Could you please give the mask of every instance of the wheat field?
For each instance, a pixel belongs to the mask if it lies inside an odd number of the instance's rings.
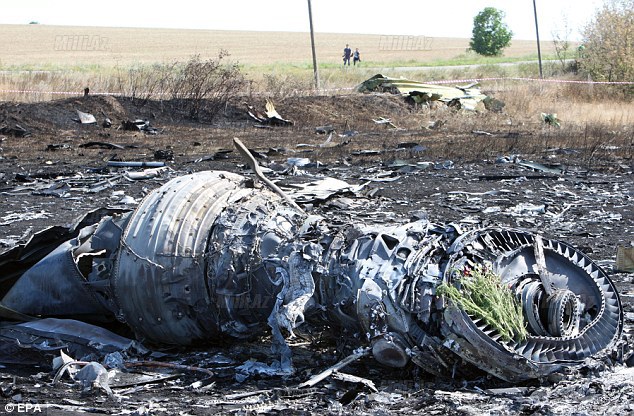
[[[58,67],[99,66],[126,66],[138,63],[170,62],[184,60],[195,54],[199,54],[204,58],[217,56],[220,49],[228,51],[232,60],[241,64],[256,66],[289,65],[305,66],[312,64],[309,33],[194,30],[131,28],[81,27],[38,25],[0,25],[0,65],[5,68],[49,69]],[[363,61],[388,63],[413,61],[423,63],[451,59],[464,54],[470,40],[454,38],[421,38],[413,39],[399,38],[391,35],[315,33],[317,57],[321,65],[327,63],[340,64],[342,51],[346,43],[361,51]],[[504,55],[508,57],[525,57],[535,53],[536,46],[534,41],[514,40]],[[543,53],[552,52],[552,43],[542,42]]]

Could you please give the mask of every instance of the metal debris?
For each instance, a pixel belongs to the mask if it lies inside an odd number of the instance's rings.
[[[617,292],[605,272],[580,251],[566,244],[522,230],[435,224],[424,218],[391,225],[374,225],[352,221],[336,227],[327,210],[309,215],[296,205],[298,200],[271,186],[258,187],[241,175],[216,171],[179,176],[151,193],[130,213],[105,216],[84,224],[70,240],[40,252],[39,263],[14,264],[9,278],[3,266],[0,279],[8,283],[1,303],[19,315],[121,320],[135,333],[138,340],[171,345],[187,345],[254,338],[270,329],[272,336],[272,363],[250,363],[244,374],[259,370],[287,374],[294,370],[288,339],[299,325],[325,324],[348,340],[348,346],[365,348],[381,364],[399,368],[411,361],[429,373],[449,377],[473,377],[484,372],[510,382],[538,378],[580,363],[614,345],[622,331],[623,313]],[[493,329],[435,294],[439,284],[458,285],[458,272],[480,264],[494,271],[519,298],[530,336],[523,342],[503,341]],[[237,145],[260,180],[264,178],[248,151]]]
[[[154,152],[154,157],[156,160],[160,160],[173,161],[174,159],[174,154],[173,149],[168,148],[166,149],[159,149]]]
[[[317,147],[322,148],[327,148],[344,146],[348,144],[350,140],[344,140],[337,143],[332,140],[334,135],[334,130],[328,134],[328,136],[324,142],[317,145],[304,143],[298,143],[295,147],[302,148],[313,148]],[[339,137],[345,137],[340,135],[339,135]]]
[[[26,129],[19,124],[15,124],[11,127],[5,124],[0,125],[0,134],[4,134],[20,138],[23,137],[27,137],[31,135],[31,132]]]
[[[417,153],[423,152],[427,150],[427,147],[424,146],[419,143],[415,142],[403,142],[397,144],[397,150],[401,149],[408,150],[412,152]]]
[[[85,390],[89,390],[95,387],[104,389],[110,397],[115,397],[109,385],[109,375],[107,370],[99,363],[92,361],[86,365],[75,375],[75,379],[81,383]]]
[[[565,173],[565,168],[558,166],[547,166],[543,164],[529,161],[524,161],[518,160],[516,163],[521,166],[530,168],[546,173],[556,174],[557,175]]]
[[[367,348],[362,348],[352,354],[334,365],[314,376],[305,382],[299,385],[300,388],[308,387],[312,387],[325,379],[330,376],[335,372],[343,368],[349,364],[365,356],[369,355],[371,349]]]
[[[126,368],[145,367],[165,368],[195,372],[199,372],[204,374],[208,376],[213,376],[216,374],[208,369],[194,366],[182,365],[167,362],[153,361],[132,361],[121,364]]]
[[[43,218],[48,218],[52,215],[44,210],[39,212],[12,213],[10,213],[0,218],[0,226],[7,225],[16,222],[23,221],[27,221],[32,219]]]
[[[165,166],[165,162],[157,162],[135,161],[108,161],[106,165],[113,167],[140,167],[157,168]]]
[[[132,180],[143,180],[155,178],[159,177],[164,176],[171,170],[169,167],[163,166],[161,167],[146,169],[142,171],[129,171],[125,172],[125,178]]]
[[[337,130],[331,125],[326,125],[324,126],[319,126],[315,128],[315,132],[319,134],[329,134],[334,132]]]
[[[382,117],[377,118],[379,119],[372,119],[373,122],[377,124],[382,124],[393,128],[399,130],[401,130],[401,128],[397,127],[390,119]]]
[[[135,119],[137,120],[126,120],[122,121],[121,127],[125,130],[130,131],[139,131],[143,132],[147,134],[154,135],[158,134],[158,129],[151,126],[149,120]]]
[[[87,357],[104,355],[114,352],[129,352],[137,354],[147,354],[148,350],[136,341],[118,335],[98,326],[75,320],[50,318],[41,319],[29,318],[33,321],[3,326],[0,330],[0,358],[0,362],[31,364],[37,361],[36,356],[44,356],[64,349],[70,354],[77,357]],[[15,319],[19,317],[11,317]]]
[[[630,273],[634,273],[634,247],[628,247],[618,246],[617,249],[615,269],[617,271]]]
[[[262,172],[259,166],[255,160],[252,154],[237,137],[233,139],[234,144],[240,153],[247,161],[250,167],[255,174],[257,178],[269,187],[272,191],[276,193],[280,196],[291,206],[303,214],[305,212],[290,198],[275,184],[267,178]]]
[[[292,121],[285,119],[281,116],[280,116],[271,100],[267,99],[265,106],[265,112],[263,113],[256,109],[255,107],[245,103],[247,109],[247,113],[251,118],[260,123],[271,125],[285,126],[294,125]]]
[[[300,167],[305,167],[312,163],[310,159],[309,158],[297,157],[290,157],[292,158],[287,158],[287,159],[286,163],[291,166]]]
[[[370,390],[374,392],[378,392],[378,390],[373,382],[370,380],[360,377],[344,373],[343,373],[336,370],[332,372],[331,377],[335,379],[352,383],[358,383],[367,386]]]
[[[526,160],[522,160],[519,155],[509,155],[507,156],[500,156],[496,158],[496,163],[504,164],[508,163],[512,163],[527,168],[534,169],[534,170],[555,175],[560,175],[566,173],[566,168],[558,164],[544,164]]]
[[[78,147],[81,148],[90,148],[111,149],[118,149],[122,150],[126,148],[124,146],[112,143],[102,142],[92,141],[90,142],[84,143],[79,145]]]
[[[101,113],[104,118],[102,122],[102,127],[105,128],[109,128],[112,126],[112,122],[111,120],[106,113],[102,110],[101,109]]]
[[[55,144],[51,144],[47,145],[46,150],[46,151],[50,151],[65,150],[71,149],[71,147],[69,144],[65,143],[57,143]]]
[[[481,93],[479,88],[475,88],[474,84],[463,86],[452,87],[432,84],[426,84],[416,81],[392,78],[378,74],[365,81],[356,88],[360,92],[388,92],[400,94],[408,97],[418,104],[427,104],[433,101],[439,101],[448,105],[469,110],[476,110],[480,104],[487,96]]]
[[[322,202],[330,198],[335,195],[339,195],[347,193],[356,194],[363,188],[363,185],[355,186],[351,185],[344,181],[333,178],[325,178],[320,180],[291,186],[288,192],[297,203],[307,204],[306,203]]]
[[[97,122],[95,117],[91,114],[82,112],[78,110],[76,110],[76,111],[78,118],[73,120],[82,124],[93,124]]]

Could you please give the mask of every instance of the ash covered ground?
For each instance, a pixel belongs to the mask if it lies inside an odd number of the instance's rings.
[[[232,147],[232,137],[238,137],[251,149],[268,176],[283,188],[329,176],[363,187],[357,193],[341,193],[302,205],[309,214],[317,204],[335,225],[359,220],[368,223],[391,223],[424,216],[437,223],[453,222],[465,227],[495,225],[539,231],[546,236],[573,244],[605,269],[618,287],[625,314],[624,334],[617,347],[575,369],[534,382],[511,384],[483,376],[467,380],[441,379],[425,374],[412,364],[401,371],[382,367],[370,358],[363,358],[341,370],[374,382],[377,392],[362,384],[328,378],[312,388],[297,389],[298,385],[352,353],[355,343],[342,340],[326,328],[301,328],[291,342],[296,373],[287,377],[257,375],[242,379],[237,368],[250,360],[271,362],[270,339],[195,349],[168,349],[159,361],[179,365],[174,367],[142,366],[113,378],[110,383],[118,401],[97,388],[86,392],[66,378],[53,385],[52,356],[43,355],[39,365],[5,365],[0,370],[0,394],[5,404],[41,404],[43,414],[259,414],[409,414],[416,411],[432,414],[626,414],[634,412],[633,274],[614,272],[616,247],[634,244],[632,129],[610,133],[609,145],[587,146],[575,129],[556,129],[542,124],[537,118],[513,119],[503,112],[469,113],[438,106],[419,108],[397,96],[378,94],[285,98],[274,101],[279,114],[295,123],[291,126],[267,126],[250,119],[241,100],[231,104],[212,122],[197,122],[186,119],[175,102],[136,103],[112,97],[88,97],[33,104],[0,103],[0,127],[6,127],[0,141],[0,250],[8,250],[31,233],[53,225],[64,225],[91,209],[108,206],[131,209],[151,190],[175,176],[195,171],[224,170],[249,175],[245,162]],[[120,129],[123,120],[147,119],[156,134]],[[166,169],[107,166],[109,162],[165,162]],[[96,115],[97,124],[79,124],[75,110]],[[332,126],[333,133],[317,134],[315,127]],[[145,179],[133,179],[126,172],[145,172]],[[106,116],[113,122],[110,128],[100,126]],[[263,99],[252,99],[250,104],[262,108]],[[373,122],[381,117],[389,119],[393,125]]]

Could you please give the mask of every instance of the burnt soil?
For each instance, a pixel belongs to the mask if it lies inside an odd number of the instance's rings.
[[[321,202],[335,224],[353,221],[388,223],[425,215],[435,223],[453,222],[465,226],[495,225],[528,229],[573,244],[603,267],[618,286],[624,308],[624,335],[616,348],[582,366],[543,380],[514,385],[483,376],[468,380],[437,379],[411,366],[398,370],[383,368],[367,357],[345,368],[345,372],[374,381],[379,392],[373,392],[363,385],[329,379],[310,389],[296,389],[297,385],[351,353],[351,347],[326,329],[300,331],[291,343],[296,373],[287,377],[254,376],[238,383],[235,368],[251,358],[271,363],[270,340],[192,350],[168,350],[164,361],[210,369],[215,375],[185,369],[146,367],[143,372],[168,376],[165,380],[116,389],[121,401],[111,399],[101,390],[83,391],[67,378],[53,386],[50,361],[37,366],[0,366],[0,401],[9,404],[43,404],[42,414],[229,414],[409,414],[415,412],[434,414],[625,414],[634,412],[633,274],[614,272],[617,246],[634,245],[633,129],[603,132],[581,127],[556,129],[542,124],[531,115],[522,120],[500,112],[464,112],[442,106],[418,107],[397,96],[380,94],[353,94],[340,96],[295,97],[275,99],[276,110],[295,124],[287,127],[258,124],[246,114],[245,101],[263,110],[264,99],[244,97],[223,107],[217,116],[191,121],[179,103],[155,101],[144,103],[119,98],[93,96],[33,104],[0,103],[0,224],[0,251],[5,251],[34,232],[53,225],[64,225],[90,209],[107,206],[131,207],[151,190],[177,175],[200,170],[226,170],[248,175],[244,161],[233,148],[232,139],[236,136],[250,148],[270,178],[284,184],[331,176],[355,184],[366,184],[360,193]],[[107,167],[108,161],[164,162],[170,168],[155,178],[133,181],[124,178],[122,172],[146,169]],[[121,129],[123,120],[147,119],[157,134]],[[96,115],[97,124],[79,124],[75,109]],[[336,130],[331,136],[316,133],[315,127],[330,125]],[[308,165],[288,168],[293,158],[306,158]],[[394,126],[372,122],[380,117],[389,118]],[[112,128],[101,127],[105,115],[112,120]],[[240,398],[231,395],[256,391],[260,393]],[[16,123],[29,133],[24,138],[15,128]]]

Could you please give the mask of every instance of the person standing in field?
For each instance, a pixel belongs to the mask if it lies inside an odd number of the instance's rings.
[[[360,62],[360,53],[358,48],[356,48],[353,54],[353,65],[356,66],[357,62]]]
[[[343,56],[343,63],[345,67],[346,63],[349,67],[350,63],[350,60],[352,52],[347,43],[345,49],[344,47]]]

